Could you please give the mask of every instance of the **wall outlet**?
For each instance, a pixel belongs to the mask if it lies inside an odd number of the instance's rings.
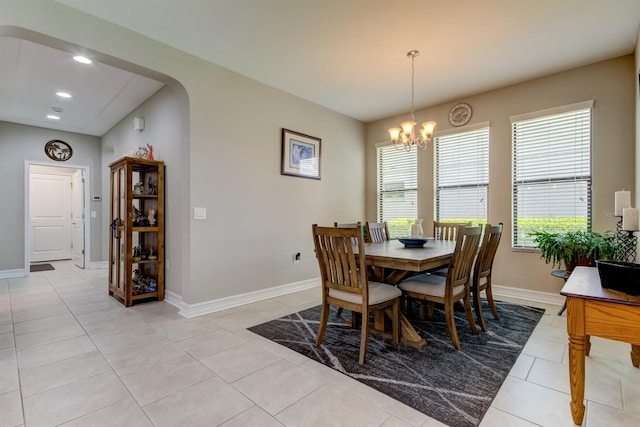
[[[296,264],[300,262],[301,258],[301,254],[302,253],[298,252],[293,255],[293,263]]]

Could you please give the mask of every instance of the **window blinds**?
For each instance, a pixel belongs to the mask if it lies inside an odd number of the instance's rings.
[[[489,175],[489,127],[475,130],[435,137],[435,177],[436,219],[440,221],[471,221],[476,224],[486,222]]]
[[[586,108],[519,120],[512,120],[513,164],[513,247],[534,247],[533,240],[528,234],[536,230],[563,232],[571,230],[589,230],[591,226],[591,105]]]
[[[393,144],[377,147],[378,221],[403,220],[396,221],[397,227],[393,223],[389,223],[390,237],[401,237],[406,235],[408,223],[404,220],[417,218],[417,149],[413,149],[409,152],[397,149]]]

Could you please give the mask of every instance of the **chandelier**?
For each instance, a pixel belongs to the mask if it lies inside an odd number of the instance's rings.
[[[408,152],[414,144],[422,150],[426,149],[429,141],[431,140],[436,123],[435,121],[431,121],[423,122],[418,136],[416,137],[414,128],[416,124],[414,113],[414,76],[415,72],[414,67],[415,58],[421,53],[417,50],[412,50],[407,53],[407,57],[411,59],[412,63],[411,94],[411,120],[400,123],[400,128],[397,127],[388,129],[391,140],[396,148],[403,148]]]

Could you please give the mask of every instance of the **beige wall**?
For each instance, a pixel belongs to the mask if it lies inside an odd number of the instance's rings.
[[[609,213],[613,210],[614,192],[624,188],[635,192],[635,101],[637,97],[637,76],[634,70],[634,60],[631,55],[575,69],[418,111],[416,115],[417,121],[436,120],[440,131],[451,128],[447,118],[449,109],[458,101],[468,102],[473,107],[473,115],[469,125],[490,121],[490,173],[488,219],[491,223],[504,222],[505,230],[495,263],[494,284],[554,293],[561,288],[562,282],[550,276],[551,267],[539,259],[539,253],[516,251],[511,248],[511,137],[510,116],[594,99],[592,126],[593,226],[594,231],[615,230],[616,221]],[[386,129],[404,120],[405,115],[368,124],[367,128],[366,215],[369,220],[376,220],[375,144],[389,139]],[[433,219],[433,151],[431,145],[426,151],[419,153],[419,215],[429,224]],[[637,197],[631,202],[637,206]]]

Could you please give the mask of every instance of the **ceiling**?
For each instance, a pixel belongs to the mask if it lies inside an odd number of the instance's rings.
[[[96,16],[305,99],[365,122],[409,112],[411,100],[411,62],[405,54],[414,48],[422,52],[415,60],[415,108],[447,102],[453,103],[471,95],[599,61],[634,53],[640,20],[640,0],[324,0],[109,0],[55,0],[60,3]],[[37,122],[53,101],[47,97],[61,82],[80,83],[78,94],[66,107],[63,120],[73,120],[76,131],[99,135],[159,88],[159,83],[106,66],[95,67],[95,81],[83,81],[89,73],[73,71],[68,54],[51,52],[46,55],[30,53],[32,46],[0,38],[0,53],[9,48],[14,60],[0,65],[0,97],[11,92],[4,84],[14,87],[9,107],[0,106],[0,120]],[[76,77],[59,80],[71,72]]]

